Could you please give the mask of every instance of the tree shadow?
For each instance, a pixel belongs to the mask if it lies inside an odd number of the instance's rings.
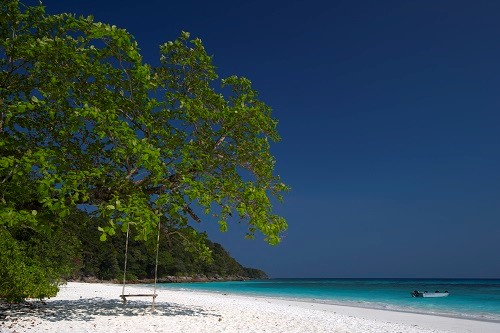
[[[20,304],[14,304],[0,303],[0,320],[21,320],[28,317],[36,317],[40,319],[54,322],[63,321],[88,321],[100,316],[140,316],[144,315],[167,316],[210,316],[219,317],[219,315],[210,312],[198,307],[187,307],[180,304],[165,302],[157,302],[155,306],[155,312],[151,308],[151,302],[140,300],[134,300],[124,304],[119,300],[113,300],[96,297],[97,298],[73,300],[56,300],[45,303],[39,302],[28,302]]]

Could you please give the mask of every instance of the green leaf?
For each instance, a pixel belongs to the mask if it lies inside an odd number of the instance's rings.
[[[21,113],[24,113],[26,109],[26,105],[25,104],[21,104],[17,106],[17,111]]]
[[[222,220],[218,222],[220,231],[223,232],[227,232],[228,228],[227,222],[223,220]]]

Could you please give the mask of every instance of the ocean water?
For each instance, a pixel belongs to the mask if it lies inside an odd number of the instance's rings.
[[[335,304],[373,308],[450,316],[464,318],[500,322],[500,279],[271,279],[263,280],[226,282],[160,284],[159,287],[171,289],[252,295]],[[450,291],[450,296],[441,298],[413,298],[410,294],[413,290],[426,291]]]

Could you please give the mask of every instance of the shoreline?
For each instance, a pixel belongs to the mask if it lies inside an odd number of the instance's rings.
[[[280,298],[276,298],[280,299],[301,302],[322,304],[340,306],[367,309],[385,311],[397,312],[414,314],[427,315],[434,316],[468,320],[485,322],[496,323],[500,324],[500,319],[496,319],[480,318],[472,316],[460,315],[455,315],[447,313],[441,313],[429,312],[414,310],[415,311],[403,309],[386,308],[368,305],[364,306],[356,303],[340,303],[332,301],[322,301],[318,299],[306,299]],[[274,297],[269,296],[270,299]],[[267,297],[266,295],[261,297]]]
[[[453,319],[458,319],[483,322],[500,324],[500,320],[482,318],[462,316],[443,313],[436,313],[420,311],[414,311],[402,309],[398,309],[384,308],[373,306],[366,306],[355,304],[345,304],[326,301],[324,302],[318,301],[315,299],[302,300],[300,299],[275,298],[280,299],[287,301],[301,302],[308,303],[313,303],[343,307],[350,308],[357,308],[371,310],[383,311],[401,313],[406,313],[410,314],[431,316],[442,317]]]
[[[350,308],[359,308],[363,309],[405,313],[421,315],[425,315],[450,318],[453,319],[460,319],[500,324],[500,319],[495,319],[479,318],[472,316],[463,316],[444,313],[437,313],[414,310],[416,311],[402,309],[386,308],[368,305],[364,306],[356,303],[343,303],[312,298],[296,298],[278,297],[270,296],[232,293],[228,292],[226,293],[205,291],[189,290],[183,290],[181,291],[200,293],[226,295],[248,297],[253,297],[265,299],[273,299],[285,301],[309,303],[338,306]]]
[[[228,291],[214,290],[192,289],[186,288],[186,289],[175,286],[176,283],[168,282],[164,284],[173,285],[173,288],[166,288],[167,290],[214,294],[226,294],[234,296],[253,297],[268,299],[274,299],[279,300],[321,304],[370,309],[375,310],[399,312],[444,317],[477,321],[481,321],[500,324],[500,318],[484,317],[479,317],[480,313],[469,315],[457,312],[436,312],[421,310],[421,312],[418,308],[404,307],[400,307],[389,303],[385,303],[346,301],[345,302],[326,299],[306,297],[295,297],[279,296],[245,293],[240,293]],[[193,283],[218,282],[226,282],[224,281],[193,281],[191,282],[184,282],[189,284]],[[142,283],[144,287],[152,287],[153,283]],[[385,307],[385,305],[389,305],[391,307]],[[238,280],[229,280],[233,282]]]
[[[367,310],[367,314],[371,310],[385,312],[392,312],[398,314],[403,314],[427,316],[442,318],[446,318],[474,322],[482,322],[494,324],[498,324],[498,330],[500,330],[500,320],[478,318],[474,317],[470,317],[440,313],[422,312],[399,309],[380,308],[373,306],[364,306],[356,304],[349,304],[337,303],[329,301],[321,301],[320,299],[308,298],[300,299],[302,298],[297,298],[277,297],[260,295],[242,294],[227,292],[214,292],[203,290],[186,290],[172,289],[172,291],[176,291],[199,294],[228,296],[238,298],[253,298],[268,301],[272,300],[299,304],[299,306],[303,306],[309,308],[309,306],[314,307],[314,303],[320,306],[332,307],[338,310],[338,306],[346,309],[346,313],[350,313],[354,309]]]
[[[59,295],[33,307],[23,306],[2,309],[3,316],[0,321],[0,333],[54,332],[156,332],[325,332],[376,333],[380,332],[433,333],[452,332],[461,333],[472,332],[491,333],[500,331],[500,323],[416,313],[396,311],[389,309],[377,309],[257,296],[178,290],[169,290],[157,287],[156,314],[151,312],[151,297],[143,297],[131,298],[128,304],[124,306],[119,297],[123,286],[114,284],[69,282],[66,286],[61,286]],[[152,294],[153,288],[144,285],[127,285],[125,294]]]

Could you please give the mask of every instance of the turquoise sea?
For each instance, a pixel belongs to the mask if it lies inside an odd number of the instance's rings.
[[[441,315],[500,322],[500,279],[271,279],[253,281],[159,284],[160,288],[251,295],[345,305]],[[450,296],[442,298],[412,298],[410,294],[413,290],[428,291],[450,291]]]

